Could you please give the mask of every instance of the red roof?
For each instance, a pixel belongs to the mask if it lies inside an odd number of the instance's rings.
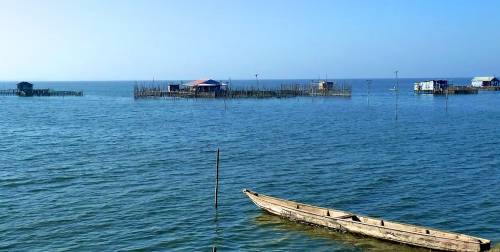
[[[206,80],[196,80],[188,83],[185,85],[192,86],[216,86],[221,85],[221,83],[217,81],[210,79]]]

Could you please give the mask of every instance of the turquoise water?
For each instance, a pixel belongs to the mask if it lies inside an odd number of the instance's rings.
[[[219,251],[402,251],[419,251],[408,247],[292,223],[260,211],[241,192],[242,188],[306,203],[341,209],[372,216],[474,235],[500,242],[500,92],[482,92],[477,95],[450,96],[447,103],[444,97],[412,94],[411,79],[403,79],[396,121],[395,96],[389,90],[394,80],[374,80],[368,98],[365,80],[352,80],[353,98],[316,98],[216,100],[132,100],[133,82],[35,82],[35,87],[83,90],[85,97],[0,97],[0,251],[114,251],[118,250],[173,251],[209,251],[215,244]],[[219,210],[216,217],[213,205],[215,151],[219,147],[221,151]],[[267,80],[260,84],[270,86],[292,81]],[[12,88],[14,83],[1,82],[0,89]],[[235,85],[252,85],[250,81],[234,81]]]

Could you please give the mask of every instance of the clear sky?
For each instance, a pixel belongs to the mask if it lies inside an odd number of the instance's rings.
[[[0,0],[0,80],[115,80],[216,78],[251,79],[256,72],[263,78],[314,78],[327,74],[332,78],[374,78],[393,77],[393,70],[399,70],[401,77],[460,77],[500,74],[500,1],[440,0],[372,0],[360,1],[226,0],[180,0],[176,1],[130,0],[72,0],[62,1],[40,0]]]

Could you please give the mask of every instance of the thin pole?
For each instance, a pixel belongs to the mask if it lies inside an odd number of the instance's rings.
[[[218,147],[217,149],[216,164],[216,178],[215,195],[215,209],[217,209],[218,205],[218,196],[219,178],[219,155],[220,151]]]
[[[396,100],[395,115],[395,119],[398,120],[398,108],[399,92],[399,85],[398,72],[400,71],[396,70],[395,72],[396,78],[396,85],[395,89],[396,95]]]
[[[399,96],[397,92],[396,94],[396,104],[395,115],[395,119],[398,120],[398,102]]]
[[[396,70],[395,72],[396,78],[396,91],[399,91],[399,85],[398,72],[400,71]]]
[[[367,102],[369,106],[369,102],[370,94],[371,84],[372,80],[366,80],[367,84]]]
[[[446,97],[446,101],[445,112],[449,111],[448,110],[448,86],[446,89],[446,95],[445,99]]]

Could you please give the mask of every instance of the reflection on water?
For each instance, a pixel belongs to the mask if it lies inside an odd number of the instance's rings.
[[[332,247],[346,247],[342,251],[346,249],[368,251],[406,251],[410,252],[429,251],[428,249],[413,247],[402,244],[388,242],[373,238],[347,233],[338,232],[327,228],[307,225],[287,220],[278,216],[270,214],[266,212],[263,212],[255,218],[255,224],[260,227],[280,231],[286,231],[293,232],[308,236],[309,238],[316,239],[322,239],[332,243]]]
[[[214,219],[214,232],[213,243],[213,247],[211,248],[216,249],[222,242],[222,228],[220,227],[219,220],[218,212],[219,211],[215,210]]]

